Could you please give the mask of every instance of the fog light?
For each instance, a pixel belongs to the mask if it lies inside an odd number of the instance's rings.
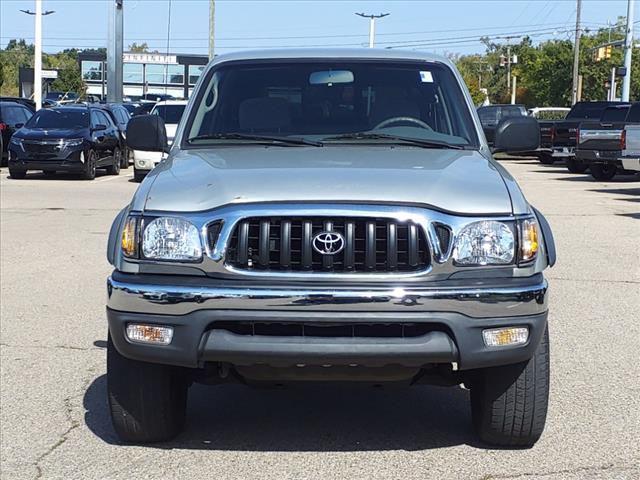
[[[128,339],[134,342],[167,345],[171,343],[173,335],[173,327],[138,324],[128,324],[127,327],[126,332]]]
[[[504,327],[506,328],[488,329],[483,331],[483,336],[485,344],[490,347],[494,347],[516,345],[520,345],[524,344],[528,341],[529,331],[528,327]]]

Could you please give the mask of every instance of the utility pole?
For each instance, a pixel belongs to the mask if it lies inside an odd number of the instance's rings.
[[[511,89],[511,52],[510,45],[507,45],[507,89],[509,93]]]
[[[213,60],[215,53],[215,0],[210,0],[209,3],[209,61]]]
[[[576,103],[578,98],[578,86],[579,64],[579,55],[580,41],[581,31],[580,24],[581,12],[582,0],[577,0],[576,11],[576,25],[575,30],[574,53],[573,71],[572,88],[572,105]]]
[[[35,0],[35,11],[33,12],[26,10],[19,10],[23,13],[34,16],[35,24],[34,28],[35,32],[34,61],[34,70],[33,95],[37,111],[42,107],[42,16],[50,15],[56,12],[52,11],[48,11],[42,12],[42,0]]]
[[[111,103],[121,103],[123,94],[123,0],[110,0],[108,24],[107,66],[107,101]]]
[[[369,18],[370,22],[369,35],[369,48],[374,48],[375,28],[375,21],[376,19],[385,17],[391,14],[388,13],[375,15],[373,14],[356,13],[356,15],[365,18]]]
[[[625,43],[625,53],[624,64],[626,72],[623,78],[621,99],[624,101],[629,101],[630,92],[631,70],[632,59],[633,39],[634,8],[635,0],[628,0],[627,19]]]

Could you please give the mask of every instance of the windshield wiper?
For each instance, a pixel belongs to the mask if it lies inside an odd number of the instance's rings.
[[[293,145],[307,145],[320,147],[324,145],[322,142],[297,137],[265,135],[228,132],[230,133],[221,133],[200,135],[195,137],[189,138],[189,141],[206,140],[251,140],[259,142],[268,142],[271,144],[275,144],[279,143]]]
[[[432,140],[421,139],[394,135],[390,134],[367,132],[356,132],[330,137],[326,137],[322,140],[385,140],[389,140],[428,148],[464,149],[463,147],[458,145]]]

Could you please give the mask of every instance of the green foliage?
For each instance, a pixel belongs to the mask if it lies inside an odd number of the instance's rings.
[[[129,44],[128,50],[129,52],[138,53],[146,53],[149,51],[148,46],[149,45],[145,42],[140,44],[138,44],[134,42],[130,46]]]
[[[535,45],[526,36],[519,43],[510,45],[511,55],[518,55],[518,64],[512,64],[512,75],[517,76],[517,103],[525,103],[528,107],[541,106],[570,106],[571,100],[573,56],[573,42],[569,40],[551,40]],[[612,68],[623,64],[623,48],[613,47],[611,58],[598,62],[593,59],[594,47],[613,41],[624,39],[624,17],[614,28],[595,31],[585,31],[581,38],[580,63],[579,71],[583,78],[582,87],[582,100],[605,100],[607,93],[605,83],[609,81]],[[507,67],[500,67],[500,55],[507,56],[507,45],[492,42],[487,38],[481,39],[487,48],[484,54],[461,56],[454,59],[468,86],[477,85],[479,72],[477,65],[484,65],[482,72],[482,87],[487,88],[490,101],[494,103],[509,103],[510,93],[507,88]],[[631,100],[640,100],[640,51],[634,48],[631,77]],[[618,95],[619,97],[622,79],[618,79]]]
[[[18,80],[19,67],[26,67],[33,68],[34,46],[26,43],[24,39],[11,39],[4,50],[0,50],[0,71],[2,71],[2,81],[0,81],[0,96],[15,96],[19,95]],[[52,89],[58,91],[69,91],[84,95],[86,87],[82,79],[78,61],[79,49],[67,49],[62,52],[55,54],[43,54],[42,63],[44,69],[55,69],[59,71],[58,78],[52,83]]]

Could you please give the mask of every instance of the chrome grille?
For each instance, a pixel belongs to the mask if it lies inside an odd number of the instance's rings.
[[[235,227],[228,244],[226,260],[228,265],[239,269],[261,271],[331,272],[358,273],[385,272],[415,272],[427,269],[431,262],[425,233],[419,225],[409,221],[404,222],[379,218],[313,217],[309,218],[289,217],[254,217],[241,220]],[[345,247],[339,252],[332,255],[324,255],[313,248],[313,238],[321,232],[336,232],[342,235]]]

